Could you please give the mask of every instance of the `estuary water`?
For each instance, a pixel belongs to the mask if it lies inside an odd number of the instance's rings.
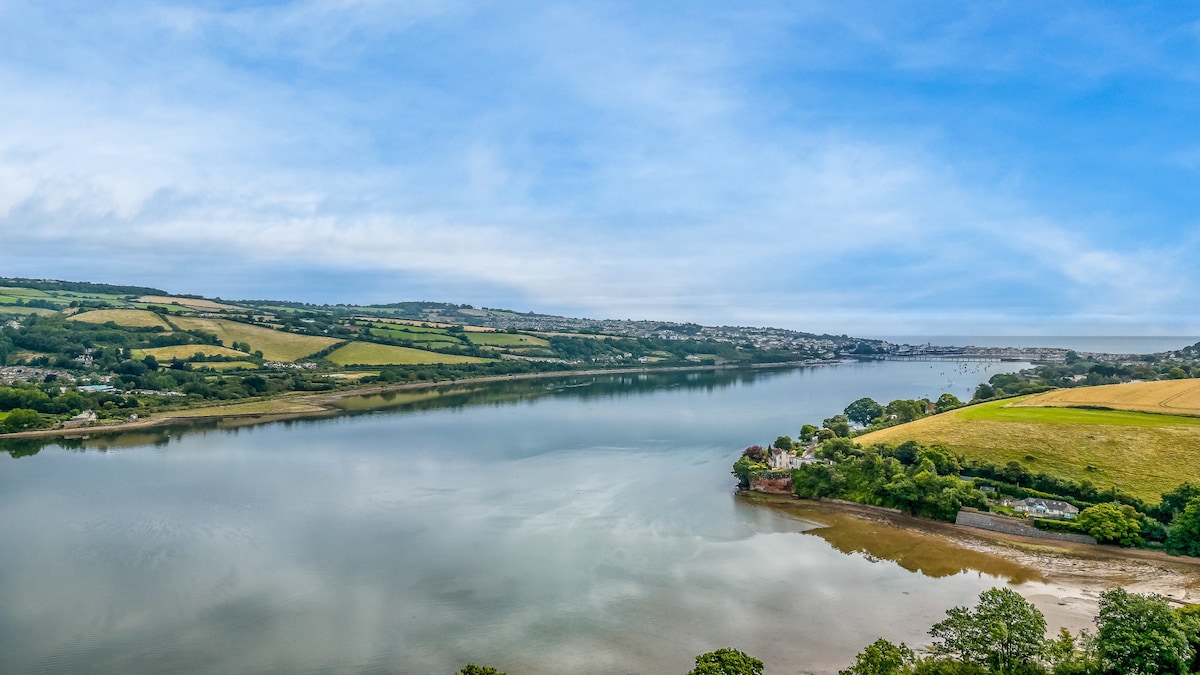
[[[834,672],[879,635],[918,644],[944,611],[1007,579],[945,560],[934,570],[863,552],[852,531],[813,537],[816,525],[736,497],[730,466],[743,448],[821,421],[863,395],[886,401],[951,392],[966,399],[978,381],[1025,365],[877,362],[793,369],[618,375],[467,385],[348,402],[345,416],[245,426],[221,425],[182,427],[80,441],[0,444],[0,505],[0,673],[452,673],[471,660],[520,674],[684,673],[696,654],[731,645],[765,660],[768,673]]]

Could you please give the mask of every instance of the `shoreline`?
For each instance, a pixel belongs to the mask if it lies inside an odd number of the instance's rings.
[[[264,423],[280,420],[310,417],[332,416],[347,412],[333,405],[338,401],[349,398],[384,394],[391,392],[420,390],[455,385],[484,384],[494,382],[615,374],[646,374],[650,373],[737,370],[789,369],[807,366],[835,365],[844,361],[823,360],[731,365],[707,365],[571,370],[484,376],[428,382],[414,382],[360,386],[342,390],[317,392],[287,392],[276,396],[244,399],[219,405],[200,406],[160,413],[153,417],[131,421],[66,428],[43,429],[1,434],[0,439],[47,438],[75,438],[180,424],[229,420],[255,420]],[[254,403],[276,403],[309,406],[307,410],[247,412],[218,412],[222,408]],[[191,411],[202,411],[213,409],[214,414],[204,415],[187,414]]]
[[[1025,537],[921,518],[878,507],[853,503],[806,500],[783,496],[739,491],[736,498],[745,503],[766,507],[797,520],[798,531],[820,537],[841,550],[895,563],[930,576],[964,573],[986,574],[997,577],[1044,612],[1051,635],[1061,626],[1075,632],[1084,629],[1095,630],[1092,621],[1098,611],[1100,593],[1119,586],[1133,593],[1164,595],[1175,607],[1200,603],[1200,558],[1172,556],[1162,551],[1123,548]],[[932,561],[932,570],[913,563],[919,549]],[[839,525],[845,530],[860,530],[856,535],[838,531]]]

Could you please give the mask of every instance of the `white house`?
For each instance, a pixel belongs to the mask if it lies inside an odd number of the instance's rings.
[[[1015,511],[1026,513],[1033,517],[1043,517],[1073,519],[1079,512],[1078,508],[1064,501],[1029,497],[1023,500],[1015,501],[1009,503]]]

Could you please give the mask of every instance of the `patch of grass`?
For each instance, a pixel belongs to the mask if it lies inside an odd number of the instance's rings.
[[[177,305],[203,311],[242,310],[245,308],[227,304],[215,302],[210,300],[169,296],[144,296],[136,299],[136,302],[166,305]]]
[[[442,354],[416,349],[361,342],[352,342],[332,352],[326,359],[339,365],[397,365],[434,364],[479,363],[489,360],[475,357]]]
[[[133,309],[116,309],[114,310],[94,310],[72,315],[71,320],[81,321],[91,323],[102,324],[110,321],[120,326],[137,327],[149,327],[158,326],[170,331],[170,326],[154,313],[149,311]]]
[[[259,364],[249,361],[241,361],[213,362],[204,361],[200,362],[192,362],[193,368],[210,368],[221,372],[235,370],[255,370],[260,368]]]
[[[224,356],[241,358],[246,356],[244,353],[227,347],[211,345],[190,344],[133,350],[132,355],[135,359],[140,360],[151,354],[159,362],[168,361],[174,358],[185,360],[190,359],[195,353],[201,353],[210,356]]]
[[[937,415],[858,437],[856,442],[897,444],[910,440],[926,444],[941,444],[968,458],[984,460],[1001,465],[1014,460],[1036,471],[1080,481],[1087,479],[1103,489],[1112,486],[1152,502],[1165,492],[1188,480],[1200,480],[1200,418],[1120,411],[1060,408],[1034,408],[1022,404],[1033,396],[1024,399],[995,401]]]
[[[261,350],[265,359],[273,361],[291,362],[320,351],[342,340],[335,338],[295,334],[228,320],[193,317],[178,317],[171,320],[183,330],[201,331],[214,334],[226,345],[230,345],[234,342],[249,343],[252,350]]]
[[[527,335],[496,332],[498,333],[470,333],[468,337],[469,341],[477,345],[508,347],[547,347],[550,343],[543,338]]]

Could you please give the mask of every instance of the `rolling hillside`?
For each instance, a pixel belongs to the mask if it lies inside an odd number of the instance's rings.
[[[1034,472],[1044,472],[1079,481],[1088,480],[1102,488],[1113,486],[1152,502],[1162,493],[1188,480],[1200,480],[1200,417],[1099,408],[1137,407],[1141,410],[1163,410],[1162,402],[1184,405],[1188,389],[1181,384],[1200,385],[1195,379],[1053,391],[1033,396],[989,402],[940,414],[855,438],[864,445],[879,442],[896,444],[908,441],[943,445],[966,457],[1002,464],[1015,460]],[[1067,407],[1074,401],[1089,408]]]

